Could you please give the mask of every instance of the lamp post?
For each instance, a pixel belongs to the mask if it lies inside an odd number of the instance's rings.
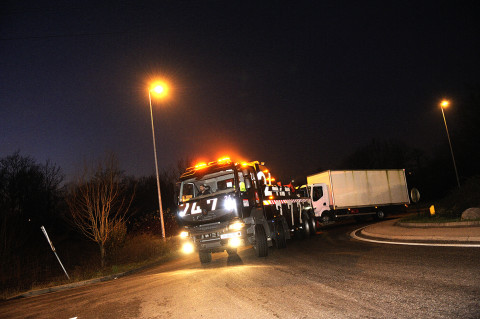
[[[444,108],[448,107],[450,104],[451,103],[447,100],[442,100],[440,104],[440,105],[445,126],[448,140],[451,154],[453,162],[455,172],[458,186],[460,189],[460,185],[458,173],[454,156],[453,150],[449,133],[447,125],[446,120],[444,113]]]
[[[165,233],[164,224],[163,211],[161,197],[161,193],[159,177],[158,165],[156,148],[153,117],[152,104],[152,92],[161,97],[166,96],[167,90],[165,84],[159,83],[155,83],[149,90],[149,100],[151,120],[154,155],[156,174],[157,189],[159,205],[160,215],[162,234],[162,238],[165,239]]]

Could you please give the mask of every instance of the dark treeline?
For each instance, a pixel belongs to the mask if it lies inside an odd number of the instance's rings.
[[[416,149],[401,141],[390,139],[373,139],[367,144],[359,148],[334,169],[374,169],[405,168],[407,172],[407,181],[409,188],[415,187],[419,189],[423,200],[432,201],[440,199],[452,191],[458,188],[451,154],[446,133],[440,136],[438,142],[431,153],[427,154],[424,150]],[[480,131],[478,127],[480,122],[480,88],[471,88],[465,98],[459,99],[448,110],[447,121],[460,182],[462,184],[480,174]]]
[[[46,271],[61,274],[61,270],[39,226],[45,226],[52,240],[68,269],[81,266],[82,262],[92,262],[91,255],[96,255],[97,251],[72,221],[72,216],[67,200],[72,189],[79,186],[78,181],[65,184],[61,168],[49,161],[43,164],[39,163],[34,158],[17,152],[0,159],[0,264],[1,268],[0,281],[2,288],[14,287],[21,288],[25,278],[47,278]],[[157,236],[161,236],[161,228],[156,181],[156,176],[137,177],[127,176],[122,172],[122,183],[132,199],[125,221],[126,232],[120,240],[113,235],[111,240],[118,240],[115,244],[124,243],[127,233],[131,236],[148,233]],[[181,171],[185,169],[187,160],[178,161],[178,168],[162,171],[160,178],[166,237],[176,235],[178,231],[175,215],[176,197],[175,185]],[[30,286],[31,282],[26,281],[25,285]]]

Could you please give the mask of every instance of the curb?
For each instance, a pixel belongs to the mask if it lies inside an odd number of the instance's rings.
[[[402,235],[391,235],[372,233],[365,230],[367,229],[363,229],[359,232],[364,236],[377,239],[399,240],[404,241],[427,241],[450,242],[463,242],[480,243],[480,236],[460,236],[454,237],[434,235],[427,236],[421,235],[412,235],[408,236]]]
[[[399,221],[395,223],[395,226],[403,227],[408,228],[432,228],[453,227],[465,227],[480,226],[480,221],[469,221],[457,222],[435,223],[422,223],[402,222]]]

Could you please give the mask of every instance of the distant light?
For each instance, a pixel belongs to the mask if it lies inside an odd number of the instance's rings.
[[[189,234],[188,233],[187,231],[183,231],[180,233],[180,237],[183,238],[187,238]]]
[[[444,100],[441,101],[440,105],[443,109],[444,108],[448,107],[450,103],[449,101],[444,99]]]

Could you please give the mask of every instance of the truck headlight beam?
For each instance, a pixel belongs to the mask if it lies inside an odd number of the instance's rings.
[[[189,254],[194,252],[194,247],[192,243],[188,242],[182,245],[182,252],[185,254]]]
[[[230,238],[228,241],[228,245],[233,248],[237,248],[237,247],[241,246],[242,242],[241,238],[235,237],[237,238]]]

